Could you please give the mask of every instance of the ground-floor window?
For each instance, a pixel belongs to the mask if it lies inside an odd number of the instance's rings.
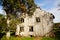
[[[24,31],[24,27],[20,27],[20,32],[23,32]]]
[[[32,32],[33,32],[33,26],[29,26],[29,31]]]

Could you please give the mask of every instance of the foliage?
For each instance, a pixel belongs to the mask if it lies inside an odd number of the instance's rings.
[[[60,27],[60,23],[54,23],[54,27]]]
[[[25,12],[23,13],[28,12],[30,14],[31,14],[30,11],[34,12],[32,11],[34,11],[36,6],[34,2],[34,0],[5,0],[1,1],[3,2],[2,6],[3,4],[3,8],[6,12],[8,14],[11,14],[16,16],[16,12],[18,11]],[[10,15],[6,15],[8,16]]]
[[[10,30],[15,32],[16,26],[16,25],[20,23],[20,20],[17,18],[13,19],[12,19],[10,23]]]
[[[5,30],[7,26],[6,20],[3,15],[0,14],[0,32],[5,31]]]
[[[54,23],[54,30],[55,32],[60,31],[60,23]]]
[[[55,38],[45,37],[38,37],[40,38],[35,37],[19,37],[11,36],[9,40],[37,40],[37,39],[41,40],[59,40]],[[4,36],[0,39],[3,40],[7,40],[6,37],[7,36]],[[36,39],[34,38],[38,38]]]
[[[33,37],[19,37],[11,36],[9,40],[33,40]],[[7,36],[4,36],[0,39],[3,40],[7,40],[6,37]]]
[[[60,40],[60,23],[54,23],[54,31],[55,37],[59,40]]]

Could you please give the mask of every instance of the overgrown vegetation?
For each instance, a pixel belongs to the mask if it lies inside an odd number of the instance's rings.
[[[7,27],[7,23],[5,22],[8,20],[6,20],[4,15],[0,14],[0,32],[5,31],[6,27]]]
[[[57,40],[59,39],[52,37],[54,38],[48,37],[38,37],[40,38],[36,37],[18,37],[12,36],[8,39],[11,40]],[[7,36],[4,36],[0,39],[3,40],[9,40],[5,37]]]
[[[60,23],[55,23],[54,26],[54,31],[55,37],[59,40],[60,40]]]
[[[12,36],[8,39],[11,40],[33,40],[33,37],[18,37]],[[6,36],[3,36],[4,37],[0,39],[2,40],[7,40]]]

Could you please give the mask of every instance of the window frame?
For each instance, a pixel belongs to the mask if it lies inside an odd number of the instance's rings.
[[[24,22],[24,18],[20,18],[21,23],[23,23]]]
[[[40,22],[40,17],[36,17],[36,22]]]
[[[24,27],[20,27],[20,32],[24,32]]]
[[[33,26],[29,26],[29,32],[33,32]]]

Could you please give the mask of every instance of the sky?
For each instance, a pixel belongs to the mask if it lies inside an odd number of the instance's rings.
[[[57,5],[60,4],[60,0],[34,0],[36,5],[40,7],[41,9],[51,13],[55,16],[54,22],[56,23],[60,22],[60,10],[57,9],[60,9],[60,7]],[[4,14],[3,9],[2,11],[2,6],[0,6],[0,13]]]
[[[36,3],[38,7],[39,5],[41,9],[51,13],[55,16],[54,22],[56,23],[60,22],[60,10],[57,9],[60,9],[60,7],[57,5],[60,4],[60,0],[35,0],[35,3]]]

